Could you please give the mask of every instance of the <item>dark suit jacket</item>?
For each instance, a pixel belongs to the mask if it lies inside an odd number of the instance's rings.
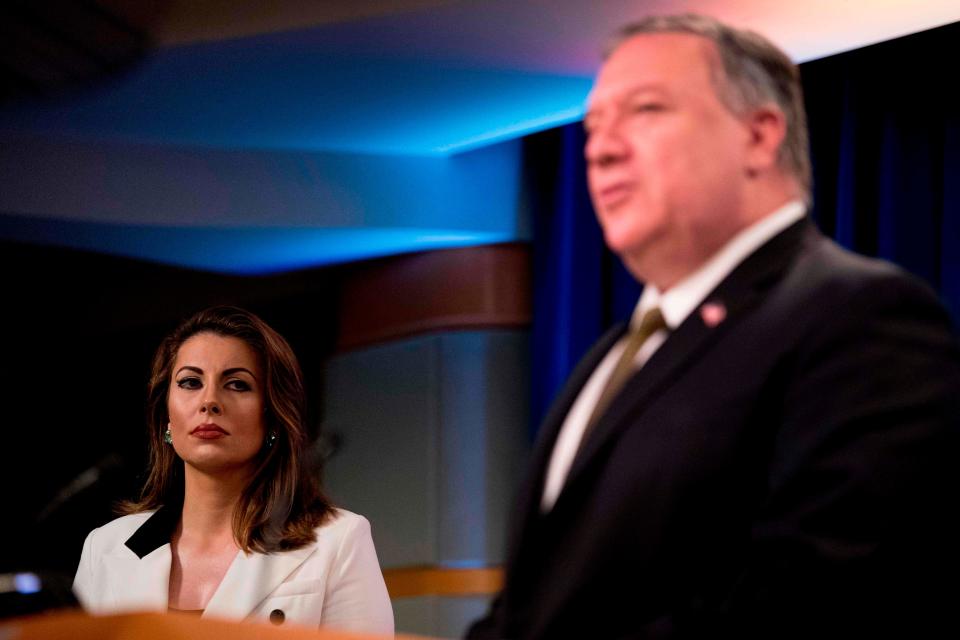
[[[828,637],[903,629],[914,637],[937,624],[957,625],[960,533],[952,518],[960,503],[960,353],[944,310],[929,290],[892,265],[852,255],[822,236],[807,219],[777,235],[748,258],[706,298],[726,306],[727,319],[710,329],[695,310],[623,389],[582,446],[552,511],[539,513],[545,471],[561,422],[590,374],[624,329],[610,331],[579,364],[545,420],[519,500],[509,547],[505,586],[488,615],[468,632],[472,638],[537,638]]]

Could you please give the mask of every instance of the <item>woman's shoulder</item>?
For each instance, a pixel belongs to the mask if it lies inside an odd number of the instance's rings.
[[[333,507],[322,524],[315,529],[318,535],[325,533],[329,535],[337,534],[342,535],[353,531],[362,530],[370,531],[370,522],[363,516],[353,512],[340,508]]]
[[[91,531],[88,535],[88,540],[95,543],[99,546],[111,546],[116,543],[123,543],[149,519],[156,511],[150,510],[121,516]]]
[[[371,529],[369,521],[361,515],[339,508],[332,508],[329,514],[322,524],[315,528],[316,546],[320,547],[339,546],[346,543],[371,538]]]

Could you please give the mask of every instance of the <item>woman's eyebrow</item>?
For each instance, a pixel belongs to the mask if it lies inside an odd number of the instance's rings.
[[[242,372],[246,373],[256,380],[257,380],[257,376],[253,372],[248,369],[244,367],[233,367],[223,371],[222,376],[227,376],[232,375],[236,373]]]

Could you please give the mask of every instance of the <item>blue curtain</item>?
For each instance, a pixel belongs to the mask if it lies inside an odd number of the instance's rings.
[[[929,283],[939,293],[956,321],[960,321],[960,102],[956,96],[953,59],[960,51],[960,23],[943,27],[801,65],[809,120],[814,171],[814,218],[824,233],[859,253],[883,257],[906,268]],[[529,138],[526,146],[528,174],[534,217],[534,287],[532,432],[536,429],[564,380],[592,343],[613,323],[628,317],[641,290],[605,246],[586,191],[582,125],[577,123]]]
[[[811,132],[811,150],[814,166],[814,217],[822,230],[853,251],[889,259],[921,277],[939,292],[955,320],[960,320],[960,109],[950,57],[960,53],[960,23],[943,27],[801,65]]]

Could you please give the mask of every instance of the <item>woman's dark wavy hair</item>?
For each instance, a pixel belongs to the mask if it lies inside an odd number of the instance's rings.
[[[181,509],[184,491],[184,466],[171,445],[165,444],[164,435],[168,422],[167,400],[176,356],[181,345],[194,335],[208,333],[241,339],[257,353],[264,376],[265,427],[267,433],[274,432],[278,435],[273,445],[261,449],[255,473],[239,500],[233,516],[233,532],[238,546],[246,552],[269,552],[302,547],[316,540],[314,531],[330,514],[332,507],[319,488],[319,478],[312,476],[304,460],[308,436],[304,425],[305,395],[301,371],[295,355],[286,340],[254,314],[236,307],[218,306],[200,311],[186,320],[162,341],[153,359],[147,397],[147,422],[149,437],[149,473],[139,500],[121,505],[122,512],[134,513],[163,507]]]

